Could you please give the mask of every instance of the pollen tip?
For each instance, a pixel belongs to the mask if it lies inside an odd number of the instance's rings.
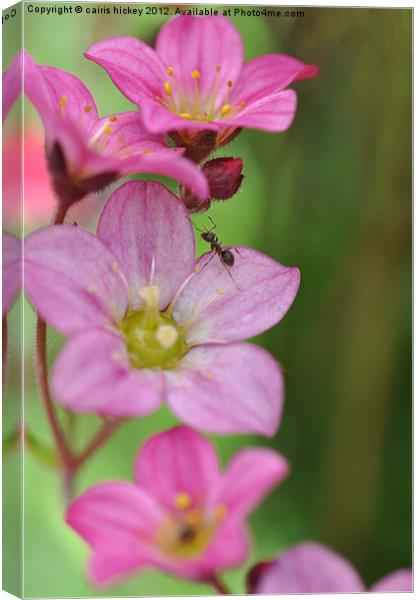
[[[161,346],[166,349],[172,348],[178,339],[179,337],[179,333],[176,328],[172,325],[160,325],[155,333],[155,337]]]
[[[110,122],[114,122],[117,121],[117,117],[115,116],[111,116],[109,119]]]
[[[88,113],[92,111],[92,106],[90,105],[86,105],[84,109],[85,112]]]
[[[93,285],[91,285],[87,287],[87,291],[92,294],[96,294],[97,292],[97,287]]]
[[[172,94],[172,87],[170,83],[171,82],[165,81],[164,86],[165,93],[169,96]]]
[[[219,65],[217,65],[215,69],[216,73],[220,73],[221,69],[221,66]]]
[[[231,104],[225,104],[221,109],[221,116],[226,116],[231,110]]]
[[[152,151],[148,149],[144,149],[142,153],[145,155],[152,153],[150,152]]]
[[[112,130],[113,131],[111,126],[110,125],[106,125],[104,128],[104,133],[106,133],[108,135],[112,134]]]
[[[226,288],[222,287],[220,287],[216,289],[217,293],[217,294],[221,295],[225,293],[226,292]]]
[[[227,83],[227,85],[230,89],[231,88],[233,87],[233,83],[230,79]]]
[[[68,101],[67,97],[65,96],[61,96],[59,100],[59,105],[63,107],[67,105]]]
[[[224,520],[227,514],[227,509],[225,505],[219,505],[215,508],[214,513],[214,514],[216,521],[220,522]]]
[[[169,76],[173,76],[174,72],[174,68],[171,66],[170,65],[167,69],[167,73]]]
[[[192,120],[193,117],[192,116],[190,113],[183,112],[179,114],[180,117],[184,119],[191,120]]]
[[[191,74],[191,75],[194,80],[198,80],[199,79],[201,75],[199,71],[197,70],[193,70]]]
[[[192,509],[187,512],[184,516],[184,520],[186,524],[192,527],[196,527],[197,526],[201,523],[202,519],[202,511],[198,509]]]
[[[243,101],[241,101],[239,105],[239,106],[242,110],[246,105],[247,104]]]
[[[177,493],[174,497],[173,501],[176,508],[183,510],[188,509],[191,504],[191,499],[190,495],[186,492],[182,491],[182,492]]]

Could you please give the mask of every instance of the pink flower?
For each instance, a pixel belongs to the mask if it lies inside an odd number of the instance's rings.
[[[134,469],[135,484],[119,481],[105,482],[88,489],[69,506],[66,522],[93,548],[89,564],[89,574],[95,584],[107,584],[146,568],[164,570],[178,576],[205,581],[221,571],[242,564],[249,551],[249,537],[245,522],[249,514],[262,500],[269,490],[287,476],[289,469],[287,461],[271,449],[249,448],[236,454],[224,473],[220,472],[216,453],[212,445],[202,436],[184,425],[151,437],[144,445],[137,456]]]
[[[249,248],[239,247],[234,266],[230,270],[215,256],[206,254],[195,262],[195,239],[190,219],[181,201],[164,186],[155,182],[127,182],[111,195],[102,213],[96,237],[80,228],[65,225],[46,228],[30,235],[25,244],[25,289],[35,307],[50,324],[71,338],[56,361],[52,382],[57,399],[69,409],[112,417],[129,417],[153,412],[166,400],[176,416],[192,426],[219,433],[252,432],[274,435],[279,423],[283,399],[282,375],[275,359],[265,349],[240,341],[266,331],[283,317],[294,300],[299,284],[299,269],[285,267],[267,256]]]
[[[178,145],[188,145],[192,143],[193,133],[204,129],[218,133],[214,143],[215,147],[223,145],[231,139],[240,127],[249,127],[270,131],[284,131],[291,125],[296,111],[297,98],[295,91],[284,88],[298,80],[317,76],[318,68],[285,55],[264,55],[243,63],[243,47],[240,35],[230,20],[221,16],[198,17],[180,16],[167,22],[158,35],[155,50],[139,40],[130,36],[109,38],[93,44],[84,55],[106,70],[116,85],[127,98],[141,107],[144,123],[149,131],[156,133],[180,130],[183,138]]]
[[[257,594],[276,594],[337,593],[349,593],[364,592],[368,590],[355,569],[347,560],[325,546],[312,542],[303,542],[279,555],[275,561],[255,566],[250,575],[250,593]],[[412,571],[408,569],[401,569],[387,575],[372,586],[369,591],[376,592],[405,592],[412,591]]]
[[[22,60],[22,54],[20,51],[15,57],[8,68],[2,75],[2,121],[4,122],[11,108],[19,95],[21,91]]]
[[[17,237],[3,230],[2,235],[2,315],[5,316],[13,304],[20,290],[21,284],[21,242]]]
[[[151,135],[145,131],[138,112],[122,113],[100,118],[93,98],[87,88],[78,78],[63,70],[35,64],[28,54],[23,53],[24,82],[25,92],[37,110],[44,124],[46,137],[46,156],[54,187],[62,203],[67,206],[88,194],[103,188],[120,177],[133,173],[152,173],[171,177],[194,189],[198,196],[204,199],[208,197],[208,185],[205,177],[191,161],[182,157],[182,150],[167,148],[163,136]],[[20,62],[15,61],[8,71],[20,69]],[[12,79],[11,75],[5,75],[6,79]],[[5,104],[11,105],[8,99]]]
[[[56,204],[56,200],[50,185],[50,179],[43,154],[44,150],[44,143],[43,136],[36,128],[25,129],[23,140],[19,127],[12,131],[10,135],[5,135],[3,141],[3,153],[2,160],[3,176],[2,180],[3,200],[3,215],[7,222],[19,228],[22,215],[22,205],[21,201],[22,189],[22,165],[24,169],[24,201],[23,205],[24,213],[25,229],[36,227],[42,224],[49,223]],[[23,165],[15,158],[21,156],[23,145],[24,159]]]

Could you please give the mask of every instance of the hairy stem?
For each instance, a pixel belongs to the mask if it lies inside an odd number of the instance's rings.
[[[38,315],[37,320],[37,368],[38,378],[41,395],[45,410],[46,415],[55,443],[59,455],[64,468],[67,469],[73,466],[73,456],[68,446],[57,417],[55,411],[49,388],[48,379],[47,354],[46,349],[47,329],[45,321]]]
[[[77,470],[101,447],[102,447],[111,436],[120,426],[122,421],[115,420],[113,421],[105,421],[102,426],[98,431],[91,439],[84,450],[75,458],[75,464]]]
[[[7,366],[8,341],[8,331],[7,316],[5,315],[2,321],[2,376],[3,390],[6,386]]]
[[[216,591],[219,595],[231,595],[231,591],[228,589],[226,585],[222,583],[218,577],[214,575],[215,576],[213,576],[207,580],[208,584],[212,586]]]

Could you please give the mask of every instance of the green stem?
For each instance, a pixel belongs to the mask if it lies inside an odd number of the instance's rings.
[[[2,321],[2,374],[3,390],[6,386],[7,366],[8,341],[8,331],[7,316],[5,315]]]

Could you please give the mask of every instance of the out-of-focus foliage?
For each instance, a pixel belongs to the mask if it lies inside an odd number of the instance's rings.
[[[259,509],[252,520],[254,543],[252,561],[261,560],[302,539],[314,538],[335,548],[355,564],[368,584],[390,570],[411,565],[411,15],[409,10],[305,8],[305,18],[238,18],[234,21],[243,35],[247,59],[263,53],[282,52],[320,66],[320,78],[298,83],[299,105],[294,125],[283,135],[245,130],[221,155],[243,157],[245,180],[236,199],[214,205],[210,212],[223,243],[252,245],[286,264],[300,266],[303,281],[296,301],[282,323],[257,340],[276,355],[285,369],[287,391],[283,423],[274,441],[247,437],[213,438],[224,460],[236,449],[251,444],[271,445],[284,454],[292,464],[291,476]],[[27,454],[24,469],[25,484],[24,539],[26,596],[83,596],[95,594],[83,572],[88,549],[62,521],[63,506],[56,474]],[[111,35],[134,35],[151,44],[164,18],[155,17],[89,16],[85,14],[47,17],[25,16],[25,45],[36,61],[70,70],[83,79],[95,95],[102,114],[124,110],[131,106],[99,68],[82,57],[83,52],[92,42]],[[139,445],[151,434],[176,423],[174,417],[164,410],[155,415],[128,423],[86,467],[78,480],[78,491],[106,478],[131,478],[132,461]],[[157,574],[143,574],[99,594],[103,595],[210,594],[209,588]],[[49,440],[33,375],[34,321],[29,304],[25,310],[26,390],[25,421],[39,438]],[[81,418],[75,433],[81,442],[96,425],[94,417]],[[224,577],[236,593],[242,592],[245,567]],[[53,358],[63,341],[50,335],[49,353]],[[17,467],[17,456],[7,457],[4,475]],[[27,113],[27,126],[38,119],[29,106]],[[5,503],[17,502],[6,486]],[[201,228],[207,224],[206,215],[194,219]]]

